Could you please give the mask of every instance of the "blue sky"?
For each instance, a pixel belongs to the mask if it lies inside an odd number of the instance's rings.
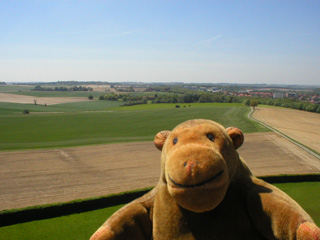
[[[0,81],[11,82],[38,81],[107,81],[111,82],[124,81],[156,82],[235,83],[320,84],[320,1],[199,1],[120,1],[48,1],[17,1],[1,0],[0,7]]]

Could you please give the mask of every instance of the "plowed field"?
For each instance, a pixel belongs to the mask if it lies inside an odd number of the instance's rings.
[[[42,105],[51,105],[65,103],[78,102],[91,101],[86,97],[38,97],[23,95],[14,94],[0,93],[0,102],[18,103],[27,104],[33,104],[36,99],[36,103]]]
[[[256,108],[253,117],[278,130],[284,134],[308,147],[320,153],[320,114],[291,109],[279,108]]]
[[[157,183],[160,172],[160,152],[154,147],[152,142],[136,142],[132,143],[115,144],[47,150],[13,151],[0,151],[0,186],[1,190],[0,199],[0,210],[66,201],[114,193],[151,186]],[[298,173],[320,173],[320,166],[313,157],[277,134],[270,133],[263,133],[245,134],[245,144],[239,149],[240,155],[245,159],[255,175],[289,174]]]

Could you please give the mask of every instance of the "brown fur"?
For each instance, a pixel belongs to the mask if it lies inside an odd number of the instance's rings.
[[[244,138],[241,130],[232,127],[226,129],[219,124],[208,120],[190,120],[179,125],[172,131],[163,131],[158,133],[155,138],[155,146],[162,151],[161,160],[161,173],[158,185],[149,193],[125,206],[112,215],[96,232],[90,239],[140,239],[145,240],[149,239],[158,240],[185,239],[195,240],[204,239],[251,239],[255,240],[264,239],[281,239],[320,240],[320,230],[313,222],[309,215],[293,200],[279,189],[265,182],[254,177],[245,163],[239,156],[236,150],[242,145]]]

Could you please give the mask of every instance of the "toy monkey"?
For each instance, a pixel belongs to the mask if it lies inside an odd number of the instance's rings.
[[[256,240],[277,239],[320,240],[320,229],[316,226],[311,218],[293,199],[277,188],[253,176],[247,165],[241,158],[236,150],[242,145],[244,138],[242,131],[237,128],[231,127],[226,129],[218,123],[208,120],[197,119],[187,121],[179,125],[171,131],[162,131],[157,134],[154,141],[157,148],[162,151],[161,160],[161,173],[159,181],[156,187],[148,193],[123,207],[112,215],[92,236],[90,240],[141,240],[171,240],[175,239],[194,240]]]

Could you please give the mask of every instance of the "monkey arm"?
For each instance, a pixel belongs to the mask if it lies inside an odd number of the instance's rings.
[[[155,189],[145,195],[126,205],[114,213],[91,237],[90,240],[122,240],[137,239],[146,240],[151,238],[152,234],[152,215],[154,192],[156,191]]]
[[[251,190],[248,197],[248,205],[249,213],[253,222],[262,235],[263,235],[269,239],[282,239],[315,240],[320,240],[320,230],[313,222],[312,218],[301,208],[302,207],[286,194],[277,188],[261,180],[252,177],[252,179],[254,186]]]

